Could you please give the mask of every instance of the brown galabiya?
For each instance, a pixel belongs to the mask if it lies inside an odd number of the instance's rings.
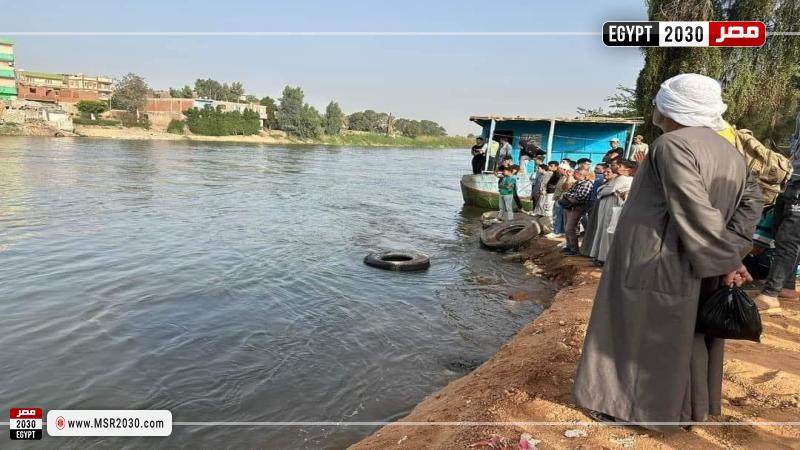
[[[636,175],[618,225],[598,289],[573,390],[577,405],[629,422],[675,422],[704,421],[708,415],[720,414],[720,405],[724,341],[695,333],[695,322],[700,298],[708,296],[720,286],[722,276],[741,267],[741,260],[751,249],[751,239],[762,209],[762,197],[757,183],[748,175],[744,161],[733,146],[708,127],[686,127],[664,134],[652,144]],[[647,426],[654,429],[668,429],[673,427]]]

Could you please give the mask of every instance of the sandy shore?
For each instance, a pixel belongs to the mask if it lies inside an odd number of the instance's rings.
[[[130,128],[98,126],[83,126],[77,125],[74,133],[84,137],[130,140],[170,140],[241,143],[278,145],[276,144],[303,144],[300,140],[290,138],[281,132],[265,133],[248,136],[212,136],[190,135],[181,135],[132,127]]]
[[[588,418],[571,403],[570,390],[600,272],[581,258],[564,258],[556,251],[554,241],[538,240],[523,252],[550,276],[557,277],[564,285],[555,297],[552,306],[509,341],[489,360],[471,373],[454,381],[419,404],[402,422],[468,421],[473,422],[591,422]],[[509,438],[515,450],[522,433],[527,433],[540,442],[538,448],[604,449],[623,448],[759,448],[800,448],[800,426],[697,426],[666,435],[634,427],[563,426],[403,426],[389,425],[350,448],[355,449],[466,449],[497,434]],[[762,344],[728,340],[723,385],[723,416],[711,418],[718,421],[753,422],[800,422],[800,302],[786,302],[784,317],[765,317]],[[568,430],[582,430],[586,437],[565,437]],[[491,448],[479,445],[472,448]]]

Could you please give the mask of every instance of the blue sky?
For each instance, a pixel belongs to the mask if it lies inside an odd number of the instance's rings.
[[[604,48],[600,36],[386,37],[363,37],[101,36],[14,36],[17,67],[21,69],[120,76],[130,71],[143,75],[153,88],[176,87],[209,77],[224,81],[242,81],[248,93],[278,97],[284,85],[299,85],[305,90],[307,101],[321,110],[333,98],[348,112],[366,109],[391,112],[400,117],[436,120],[454,134],[477,131],[467,116],[478,114],[529,115],[574,115],[576,106],[599,106],[618,84],[633,86],[643,59],[636,49]],[[595,1],[559,0],[434,1],[406,0],[396,2],[359,0],[227,1],[80,0],[75,2],[31,0],[24,1],[3,1],[3,31],[386,31],[599,31],[605,20],[643,20],[646,16],[644,0]]]

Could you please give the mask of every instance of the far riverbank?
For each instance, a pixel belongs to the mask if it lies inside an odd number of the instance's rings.
[[[472,139],[461,136],[423,136],[412,138],[401,136],[388,136],[376,133],[349,132],[338,136],[324,136],[319,139],[301,139],[290,136],[281,131],[264,131],[257,135],[245,136],[208,136],[188,134],[184,135],[131,127],[99,126],[77,125],[74,133],[81,137],[129,140],[162,140],[237,143],[279,145],[328,145],[358,147],[403,147],[426,148],[467,148],[473,144]]]

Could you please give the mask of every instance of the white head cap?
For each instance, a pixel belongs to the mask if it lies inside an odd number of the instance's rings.
[[[561,162],[563,163],[560,163],[559,168],[560,169],[568,171],[573,171],[573,169],[571,165],[565,162]]]
[[[720,84],[712,78],[698,74],[680,74],[663,82],[655,98],[656,107],[665,116],[684,126],[693,126],[708,127],[718,132],[727,126],[722,116],[728,106],[722,100]]]

